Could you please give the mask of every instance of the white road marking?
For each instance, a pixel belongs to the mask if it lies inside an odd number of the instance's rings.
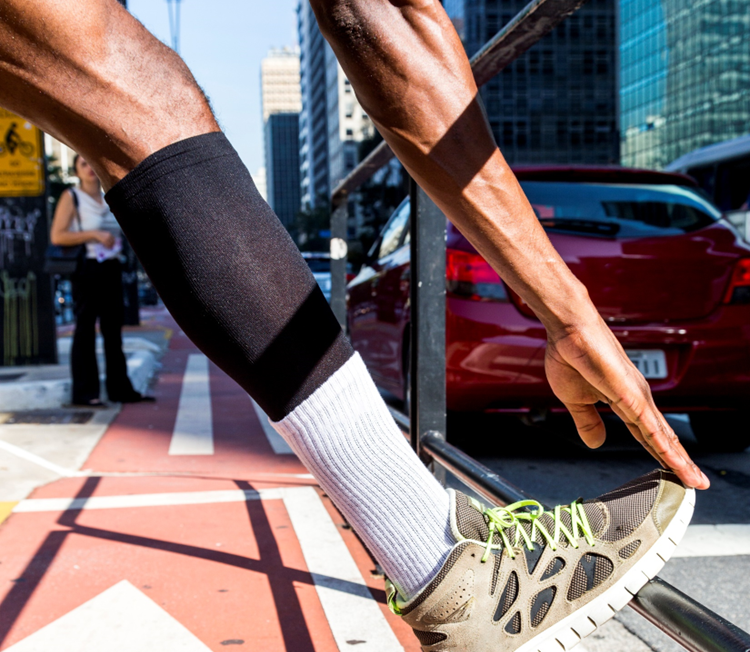
[[[750,555],[750,525],[744,524],[717,524],[715,525],[692,525],[688,527],[686,534],[672,556],[673,558],[734,556],[741,555]]]
[[[67,509],[103,509],[202,504],[283,499],[332,632],[339,649],[344,650],[355,644],[362,652],[404,652],[402,647],[367,587],[351,554],[314,488],[303,487],[193,492],[183,492],[79,498],[28,499],[20,502],[13,512],[61,511]],[[59,652],[91,652],[106,649],[111,652],[133,652],[145,649],[165,649],[176,652],[190,652],[208,649],[203,647],[189,647],[173,630],[175,626],[183,627],[165,613],[136,613],[147,606],[159,608],[127,582],[122,582],[101,595],[15,645],[7,652],[45,652],[51,648]],[[121,633],[124,621],[138,626],[132,631]],[[161,637],[172,637],[168,645],[151,631],[158,630]],[[103,636],[112,639],[108,645],[102,644]],[[147,644],[142,641],[147,634],[152,637]],[[203,644],[196,640],[192,645]]]
[[[3,440],[0,440],[0,449],[4,450],[9,453],[15,456],[47,469],[63,477],[73,477],[80,476],[85,474],[62,467],[41,457],[27,451]]]
[[[149,507],[228,503],[262,499],[270,500],[283,498],[278,489],[244,490],[237,489],[196,492],[182,492],[91,497],[87,498],[67,498],[29,499],[19,502],[14,509],[14,513],[47,512],[51,511],[112,509]]]
[[[6,652],[44,652],[50,650],[57,652],[141,652],[145,650],[167,650],[171,652],[211,652],[209,648],[183,625],[131,584],[123,580],[92,599],[10,647]]]
[[[354,645],[359,652],[403,652],[403,648],[365,584],[360,572],[340,534],[314,489],[308,488],[283,489],[285,504],[303,553],[307,566],[313,577],[317,592],[339,650],[345,650]]]
[[[181,456],[194,455],[214,455],[213,430],[208,359],[202,354],[190,354],[184,375],[175,425],[169,449],[169,455]]]
[[[265,435],[275,454],[295,454],[288,444],[270,424],[269,418],[259,405],[251,398],[252,403]]]
[[[22,500],[14,508],[13,513],[52,512],[83,509],[88,510],[188,505],[240,502],[248,500],[291,500],[292,496],[309,494],[311,487],[293,487],[289,488],[269,488],[257,490],[222,490],[191,492],[173,492],[92,497],[88,498],[43,498]],[[682,541],[672,556],[674,558],[750,555],[750,524],[717,524],[713,525],[690,525]],[[291,474],[278,477],[292,477],[302,479],[313,479],[309,474]]]

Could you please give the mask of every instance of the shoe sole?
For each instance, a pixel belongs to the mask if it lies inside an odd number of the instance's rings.
[[[595,631],[627,605],[630,601],[647,582],[655,577],[672,555],[685,533],[693,513],[695,502],[695,489],[688,489],[683,500],[674,517],[661,536],[642,558],[619,580],[601,595],[572,614],[518,648],[515,652],[560,652],[569,650]]]

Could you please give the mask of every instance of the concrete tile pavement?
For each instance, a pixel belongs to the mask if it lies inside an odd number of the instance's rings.
[[[0,412],[56,409],[69,403],[71,384],[70,378],[69,359],[72,342],[72,327],[68,326],[59,329],[57,344],[58,354],[58,364],[27,367],[0,367]],[[145,392],[158,368],[161,355],[166,348],[171,334],[171,328],[158,323],[164,310],[152,309],[145,313],[146,318],[140,327],[125,327],[123,334],[123,347],[126,357],[129,376],[136,391]],[[107,399],[103,381],[105,368],[102,337],[97,336],[97,357],[102,380],[103,399]]]

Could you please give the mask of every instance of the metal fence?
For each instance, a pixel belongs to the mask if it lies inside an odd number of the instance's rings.
[[[394,418],[410,436],[413,447],[442,481],[448,473],[475,493],[494,504],[506,504],[530,497],[446,441],[445,362],[445,251],[446,218],[427,195],[412,182],[411,193],[410,245],[411,249],[410,410],[409,416],[394,413]],[[632,608],[691,652],[750,652],[750,635],[657,577],[646,584],[630,603]],[[494,36],[470,61],[478,87],[487,82],[584,4],[585,0],[533,0]],[[394,156],[384,141],[333,190],[332,197],[331,239],[332,273],[331,305],[341,324],[346,324],[346,250],[348,197]]]

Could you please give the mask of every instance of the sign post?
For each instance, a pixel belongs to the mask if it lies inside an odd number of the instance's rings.
[[[0,366],[26,365],[55,363],[57,359],[56,337],[51,278],[44,271],[44,257],[48,241],[48,208],[46,198],[46,173],[41,130],[13,113],[0,108],[0,338],[2,345],[0,352]]]

